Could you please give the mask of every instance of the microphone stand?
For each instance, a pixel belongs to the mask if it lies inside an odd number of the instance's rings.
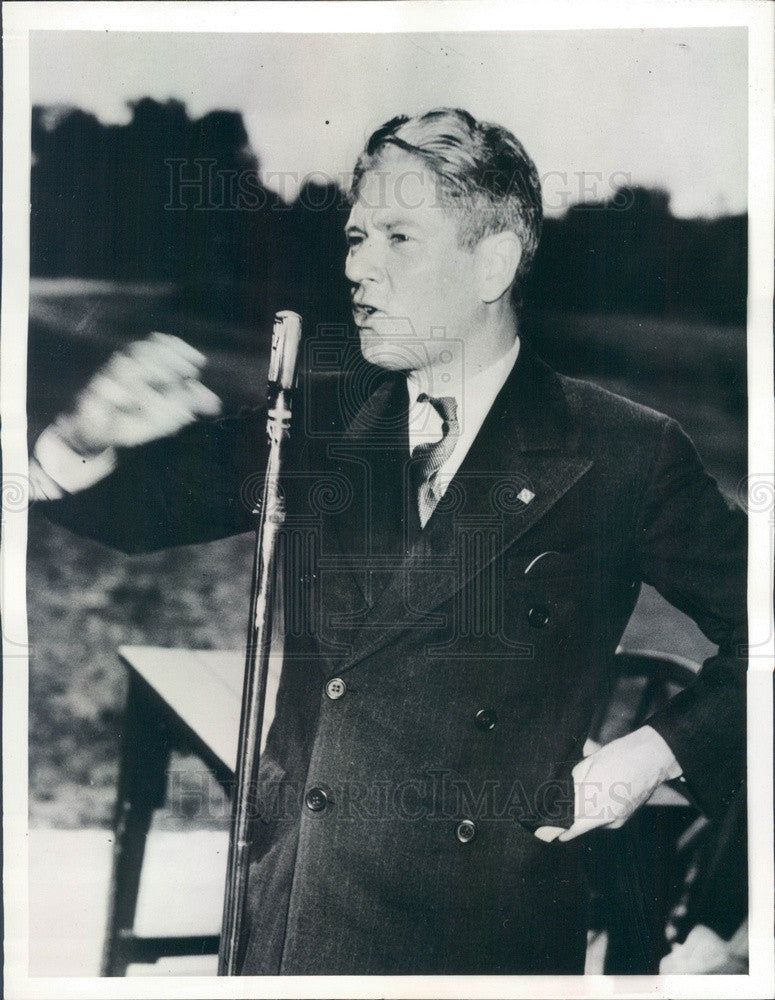
[[[244,913],[250,854],[249,830],[258,772],[272,633],[273,596],[276,572],[277,537],[285,520],[285,505],[279,484],[285,443],[289,437],[302,323],[301,317],[294,312],[285,311],[275,314],[267,387],[268,407],[267,429],[269,454],[260,506],[253,512],[259,514],[252,581],[240,726],[218,970],[220,976],[236,975],[238,954]]]

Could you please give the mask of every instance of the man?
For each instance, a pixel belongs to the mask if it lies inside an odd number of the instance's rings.
[[[622,825],[664,780],[681,776],[701,806],[713,816],[742,785],[744,753],[745,524],[741,511],[731,512],[685,436],[672,419],[547,369],[520,336],[517,302],[541,233],[541,197],[536,167],[512,134],[455,109],[390,121],[371,137],[354,171],[346,269],[363,357],[387,372],[378,385],[332,379],[312,375],[304,381],[287,479],[289,522],[283,569],[286,621],[283,675],[261,770],[261,805],[255,822],[242,972],[299,974],[580,973],[584,966],[586,915],[580,864],[588,829]],[[130,551],[207,539],[248,528],[250,506],[241,502],[263,432],[261,416],[190,423],[218,412],[218,401],[196,381],[203,357],[173,338],[156,335],[113,359],[38,445],[36,477],[52,516],[82,532]],[[719,647],[694,684],[635,732],[583,757],[595,710],[607,698],[612,657],[645,580],[691,616]]]

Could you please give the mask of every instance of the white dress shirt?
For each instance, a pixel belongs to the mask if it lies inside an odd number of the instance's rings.
[[[512,348],[488,367],[465,376],[465,368],[454,377],[451,372],[447,381],[442,381],[442,377],[434,377],[423,371],[410,372],[407,376],[409,399],[409,449],[411,454],[419,444],[439,441],[442,437],[442,418],[428,401],[418,402],[418,396],[423,393],[435,398],[449,396],[456,399],[460,433],[453,451],[439,471],[436,483],[436,492],[441,497],[467,454],[497,396],[516,363],[521,343],[517,337]]]

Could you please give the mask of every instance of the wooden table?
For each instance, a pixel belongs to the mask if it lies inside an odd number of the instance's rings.
[[[115,820],[115,840],[107,928],[102,961],[102,975],[123,976],[129,964],[136,962],[153,962],[164,956],[211,954],[218,951],[218,935],[138,937],[133,930],[146,841],[154,810],[164,806],[170,755],[173,749],[195,754],[206,764],[228,795],[236,763],[244,658],[242,651],[202,651],[126,645],[118,650],[120,658],[128,670],[129,684],[124,723]],[[273,710],[279,673],[279,657],[271,657],[267,696],[268,716]]]

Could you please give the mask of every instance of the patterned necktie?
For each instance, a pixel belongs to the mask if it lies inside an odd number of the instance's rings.
[[[417,402],[427,402],[431,404],[442,419],[442,437],[438,442],[418,444],[412,453],[411,460],[411,482],[416,493],[420,523],[423,528],[433,512],[441,496],[437,483],[439,471],[452,453],[461,431],[457,417],[457,403],[453,397],[445,397],[433,398],[422,392],[417,398]]]

